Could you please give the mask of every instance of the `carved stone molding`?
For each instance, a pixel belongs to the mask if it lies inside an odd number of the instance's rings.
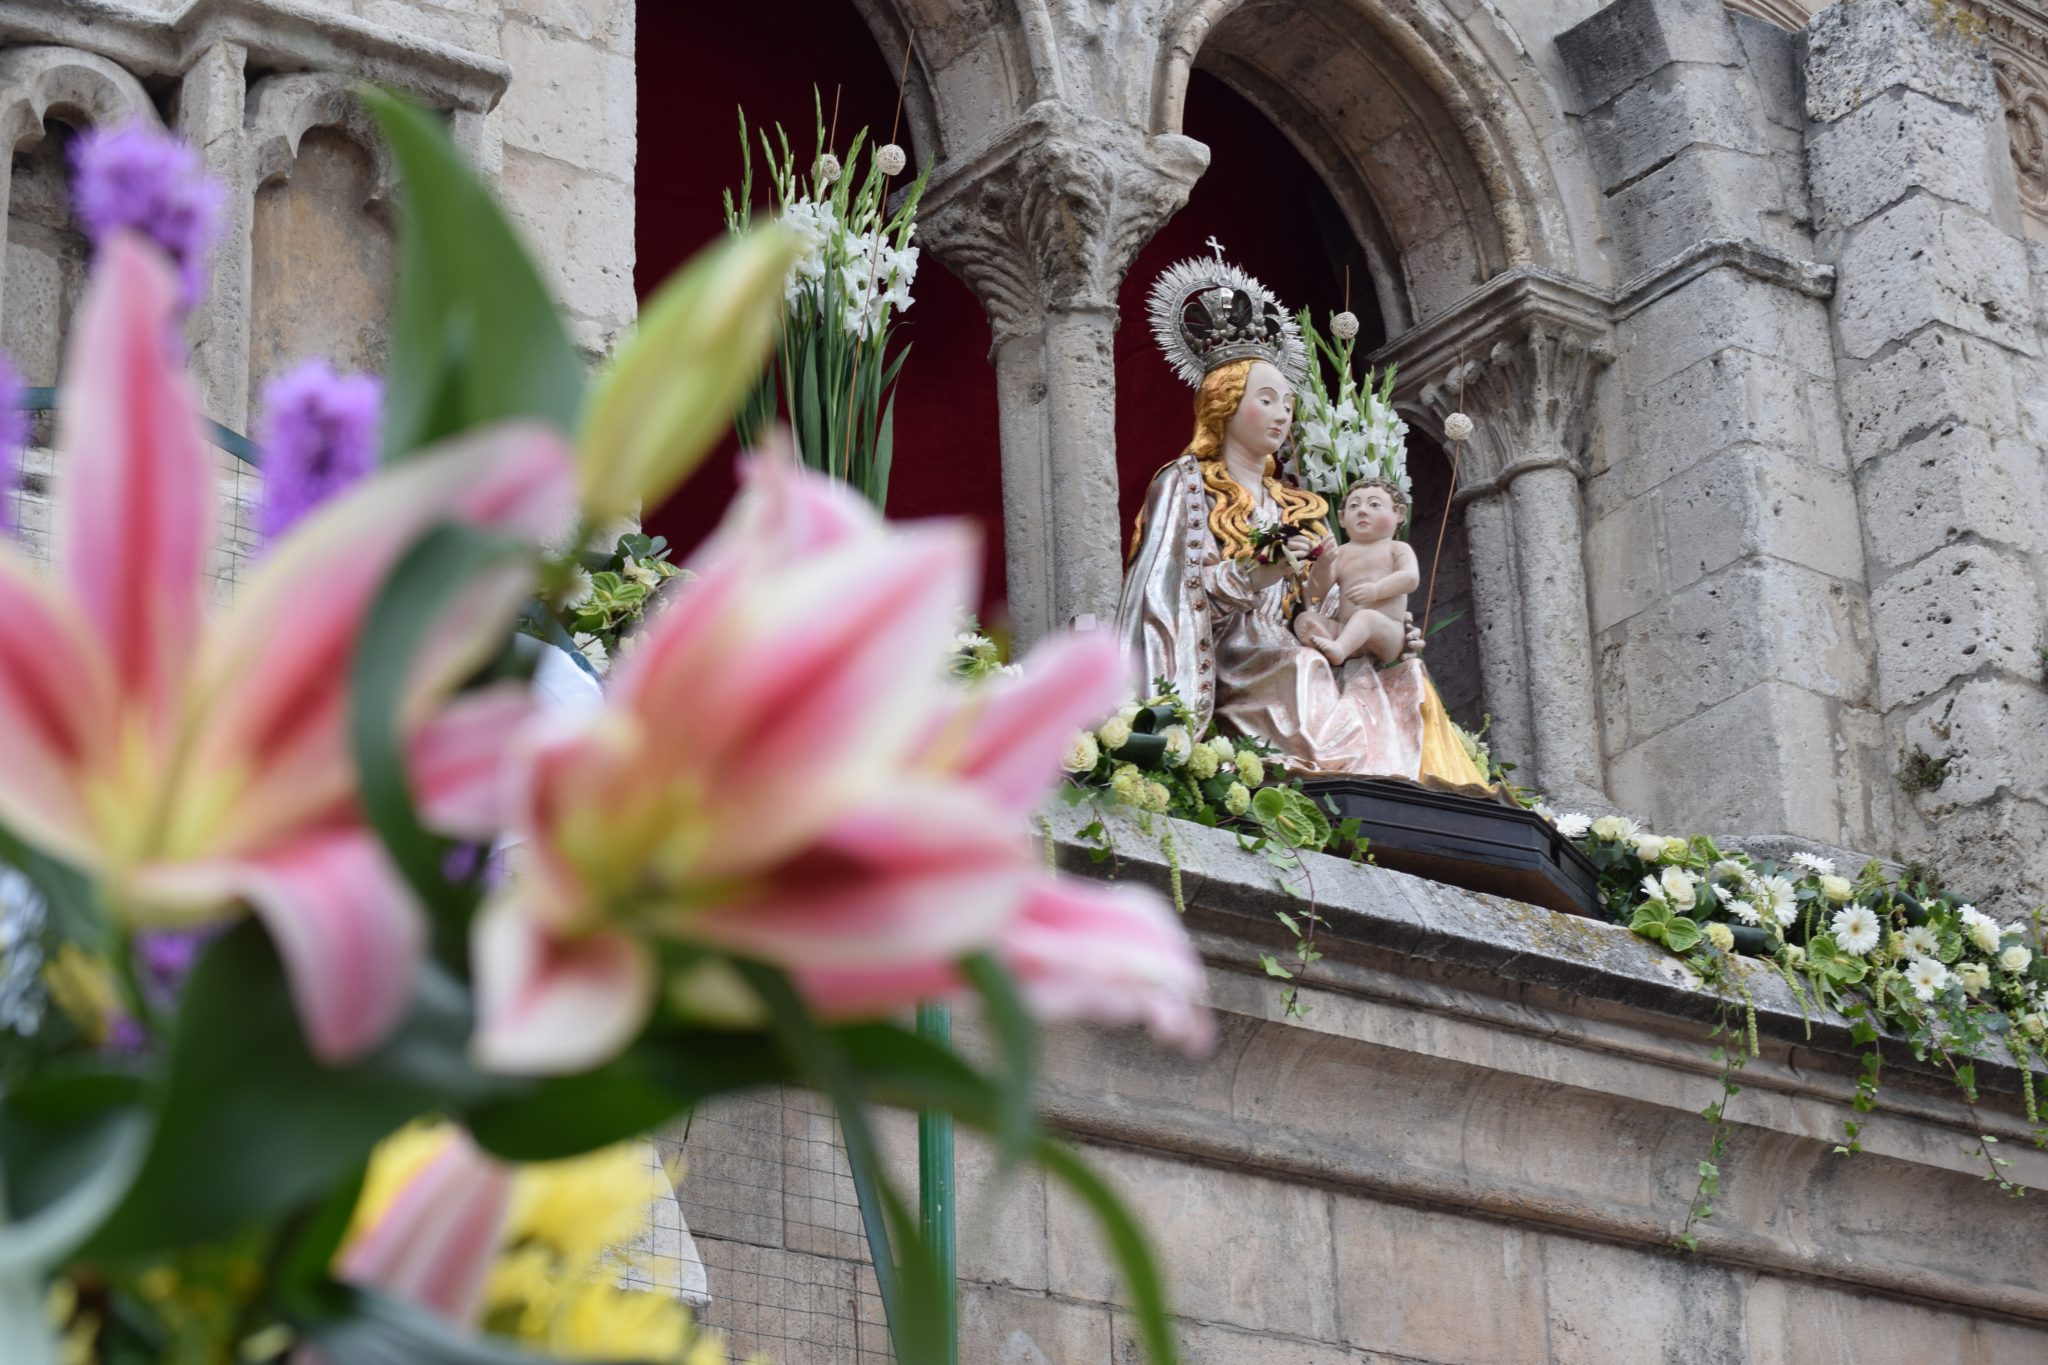
[[[135,117],[157,123],[156,111],[143,87],[126,70],[102,56],[74,48],[40,45],[10,49],[0,54],[0,139],[9,153],[39,139],[47,117],[53,109],[73,111],[92,124],[119,124]]]
[[[409,90],[444,108],[482,112],[494,107],[510,82],[510,69],[501,59],[407,33],[307,0],[0,0],[0,43],[53,43],[99,53],[141,77],[182,76],[206,50],[227,44],[245,49],[250,69],[331,69]]]
[[[1460,501],[1497,490],[1532,469],[1562,466],[1583,477],[1593,428],[1594,377],[1613,357],[1609,294],[1537,267],[1521,267],[1493,279],[1444,314],[1390,341],[1371,357],[1374,365],[1397,364],[1396,403],[1420,426],[1442,440],[1444,418],[1456,410],[1468,413],[1476,427],[1466,446],[1457,495]]]
[[[1114,312],[1120,282],[1138,250],[1181,205],[1209,159],[1203,145],[1181,135],[1144,136],[1048,102],[1034,105],[1025,118],[984,149],[941,168],[920,209],[920,240],[972,287],[988,312],[998,349],[1006,340],[1040,331],[1047,313],[1083,311]]]
[[[2036,217],[2048,219],[2048,21],[2030,6],[2024,7],[2009,0],[1980,0],[1965,7],[1980,23],[1990,51],[1995,82],[2003,108],[2022,206]]]
[[[376,173],[370,203],[387,203],[396,185],[397,167],[373,120],[354,93],[354,81],[331,73],[299,73],[265,78],[257,83],[249,96],[247,131],[252,191],[281,178],[289,178],[303,137],[316,128],[334,128],[346,134],[369,154]]]

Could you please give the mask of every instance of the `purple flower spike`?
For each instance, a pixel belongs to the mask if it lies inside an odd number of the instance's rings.
[[[382,401],[382,382],[366,375],[337,376],[323,361],[310,361],[269,382],[264,388],[265,426],[262,436],[265,497],[257,529],[265,544],[274,542],[286,529],[334,494],[368,474],[376,464]]]
[[[21,375],[8,357],[0,352],[0,534],[11,535],[17,530],[14,512],[15,496],[20,486],[20,457],[29,440],[31,429],[31,414],[21,406],[24,386]]]
[[[82,227],[96,247],[117,231],[130,229],[151,239],[170,256],[180,272],[185,308],[193,308],[205,294],[207,259],[219,233],[225,194],[220,184],[206,175],[196,152],[180,138],[139,120],[111,130],[94,129],[81,134],[71,145],[73,208]]]

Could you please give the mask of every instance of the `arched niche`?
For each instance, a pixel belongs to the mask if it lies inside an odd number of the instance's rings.
[[[89,261],[88,244],[73,218],[69,194],[69,146],[78,131],[95,126],[113,126],[136,119],[159,123],[157,111],[141,85],[121,67],[96,55],[62,47],[34,46],[0,52],[0,132],[11,158],[6,193],[5,283],[0,296],[0,340],[30,385],[55,385],[72,313],[84,288]]]
[[[388,360],[390,303],[395,267],[395,231],[390,207],[396,169],[367,115],[344,82],[323,74],[270,76],[253,87],[248,114],[254,190],[250,240],[249,381],[252,400],[259,400],[264,382],[306,358],[322,358],[340,370],[382,373]]]

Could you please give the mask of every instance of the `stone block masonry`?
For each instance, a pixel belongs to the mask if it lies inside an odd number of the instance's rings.
[[[2048,823],[2039,773],[2039,737],[2048,726],[2048,655],[2043,655],[2048,476],[2039,441],[2021,432],[2016,396],[2041,369],[2037,289],[2023,232],[2003,110],[1988,54],[1971,30],[1903,0],[1866,0],[1829,9],[1809,26],[1805,97],[1814,217],[1838,264],[1832,327],[1868,576],[1870,627],[1888,765],[1917,775],[1893,791],[1898,852],[1984,873],[1987,859],[1998,867],[1983,893],[2008,912],[2029,909],[2048,895],[2048,848],[2013,835]]]

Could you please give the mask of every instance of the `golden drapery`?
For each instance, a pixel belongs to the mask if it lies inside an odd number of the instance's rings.
[[[1161,470],[1148,491],[1125,576],[1116,625],[1127,654],[1142,670],[1147,691],[1158,677],[1171,680],[1202,725],[1213,716],[1225,733],[1260,736],[1276,743],[1293,772],[1401,777],[1435,786],[1483,787],[1486,781],[1464,749],[1420,660],[1412,658],[1380,671],[1368,659],[1348,665],[1340,675],[1320,652],[1299,643],[1289,627],[1286,582],[1257,589],[1245,564],[1222,558],[1208,523],[1208,499],[1196,457],[1184,454]]]

